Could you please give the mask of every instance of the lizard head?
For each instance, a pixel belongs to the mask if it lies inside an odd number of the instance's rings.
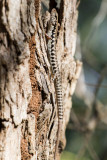
[[[50,20],[53,25],[56,25],[54,24],[58,23],[58,15],[56,9],[52,9],[51,14],[51,19]]]

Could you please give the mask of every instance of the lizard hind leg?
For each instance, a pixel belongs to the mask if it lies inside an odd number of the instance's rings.
[[[55,81],[57,77],[57,73],[56,73],[52,75],[52,80]]]

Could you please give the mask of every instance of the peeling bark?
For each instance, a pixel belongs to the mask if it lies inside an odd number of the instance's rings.
[[[0,159],[7,160],[34,159],[45,160],[52,160],[54,156],[58,123],[56,99],[55,89],[54,84],[52,79],[52,75],[49,61],[47,53],[47,47],[46,40],[41,17],[41,2],[38,0],[21,0],[17,1],[9,0],[11,1],[0,0],[0,152]],[[77,80],[79,76],[81,65],[79,61],[76,62],[73,57],[75,52],[76,40],[77,20],[78,14],[76,6],[76,0],[62,0],[59,11],[59,20],[60,24],[58,36],[57,41],[57,53],[59,66],[62,76],[63,96],[64,112],[63,135],[60,140],[60,145],[61,151],[65,146],[65,138],[64,136],[67,123],[68,123],[71,106],[72,105],[71,96],[74,92]],[[50,0],[50,10],[52,5]]]

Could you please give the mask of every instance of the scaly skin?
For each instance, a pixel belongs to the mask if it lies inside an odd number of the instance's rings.
[[[57,158],[58,148],[60,136],[62,131],[63,115],[63,108],[62,91],[61,75],[60,73],[57,59],[56,48],[56,42],[58,27],[58,15],[56,10],[54,9],[53,8],[51,12],[49,25],[48,36],[51,38],[48,41],[48,50],[50,61],[51,66],[52,70],[55,80],[55,86],[57,102],[58,119],[58,124],[57,139],[55,148],[55,152],[54,159],[56,160]]]

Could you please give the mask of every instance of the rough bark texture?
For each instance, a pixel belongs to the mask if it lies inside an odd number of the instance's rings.
[[[47,54],[47,47],[45,35],[42,23],[40,11],[41,9],[41,2],[38,0],[23,0],[15,1],[11,0],[7,1],[3,0],[0,0],[0,159],[5,160],[18,160],[22,159],[31,160],[29,159],[36,160],[38,156],[38,160],[52,160],[54,155],[57,131],[58,119],[56,112],[57,107],[56,103],[55,90],[54,84],[52,78],[52,74],[50,69],[50,65]],[[58,37],[57,40],[57,51],[58,61],[62,77],[64,113],[63,134],[64,135],[67,123],[68,123],[71,106],[72,103],[71,98],[75,88],[77,79],[79,75],[81,66],[81,62],[76,62],[73,57],[75,52],[76,41],[76,37],[77,21],[78,14],[76,6],[76,0],[62,0],[59,11],[59,20],[60,24]],[[65,137],[63,136],[61,140],[61,148],[65,147]],[[50,0],[50,10],[52,7],[52,3]]]

